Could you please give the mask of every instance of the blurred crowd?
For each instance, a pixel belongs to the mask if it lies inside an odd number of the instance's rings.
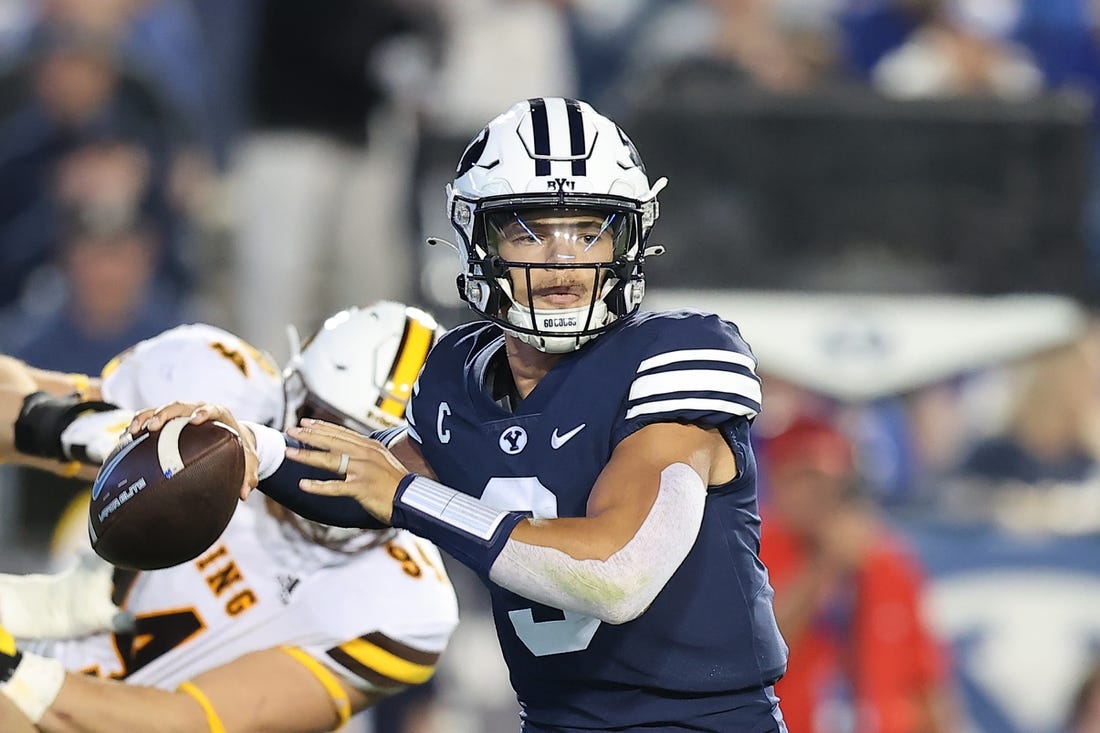
[[[581,97],[612,117],[629,112],[647,91],[707,76],[783,96],[832,87],[863,87],[894,99],[994,98],[1020,104],[1052,90],[1069,91],[1092,103],[1100,93],[1100,3],[1089,0],[328,0],[0,0],[0,349],[44,368],[93,373],[123,348],[178,323],[202,319],[230,329],[282,361],[289,352],[283,331],[291,323],[309,333],[323,315],[344,306],[387,298],[423,304],[459,319],[452,260],[419,246],[425,209],[443,210],[442,178],[421,182],[420,141],[432,135],[466,137],[515,100],[543,94]],[[1100,331],[1086,326],[1075,341],[1024,360],[970,372],[869,403],[854,404],[767,376],[758,435],[765,523],[763,553],[777,589],[776,606],[798,668],[779,688],[794,732],[816,733],[980,730],[974,692],[960,682],[960,646],[927,617],[926,570],[915,525],[931,520],[1035,543],[1100,535]],[[1100,628],[1065,665],[1068,678],[1041,730],[1100,731],[1097,672],[1087,673]],[[412,696],[398,731],[459,730],[453,716],[478,698],[508,708],[507,681],[502,698],[444,671],[428,703]],[[20,505],[0,499],[0,534],[16,532],[12,515],[53,517],[60,504],[35,498]],[[1081,213],[1082,236],[1100,253],[1100,174]],[[451,727],[431,727],[430,701],[451,711]]]
[[[444,130],[466,136],[496,111],[527,95],[560,94],[582,98],[616,116],[654,85],[702,75],[727,76],[764,90],[788,94],[828,86],[863,85],[902,99],[972,95],[1022,100],[1051,88],[1071,88],[1091,97],[1100,86],[1100,44],[1095,41],[1095,5],[1084,0],[479,0],[467,2],[338,0],[310,10],[288,0],[4,0],[0,14],[0,126],[0,305],[5,312],[0,345],[51,359],[49,366],[77,367],[49,353],[51,344],[79,338],[90,369],[113,347],[171,321],[201,316],[217,319],[281,357],[284,323],[312,326],[321,315],[363,296],[454,302],[416,274],[414,171],[419,137]],[[83,260],[107,262],[115,251],[119,265],[93,273]],[[114,276],[114,287],[89,287],[90,280]]]

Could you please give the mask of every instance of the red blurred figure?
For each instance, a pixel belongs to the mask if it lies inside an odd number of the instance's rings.
[[[776,618],[791,651],[787,674],[776,687],[790,731],[808,733],[943,733],[959,728],[949,688],[949,666],[945,652],[921,616],[924,578],[916,557],[877,519],[873,507],[861,498],[852,447],[844,435],[824,421],[799,417],[786,430],[767,441],[762,454],[769,481],[765,499],[761,557],[768,567],[775,593]]]

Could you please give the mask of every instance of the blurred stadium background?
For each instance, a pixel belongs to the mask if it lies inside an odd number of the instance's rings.
[[[426,234],[448,236],[442,190],[465,143],[487,120],[518,99],[549,94],[583,98],[617,120],[634,139],[650,172],[670,178],[654,240],[668,253],[651,261],[647,307],[692,305],[716,311],[740,324],[765,374],[765,410],[756,432],[762,446],[800,414],[837,425],[855,445],[861,497],[913,547],[928,577],[922,601],[933,629],[951,652],[950,683],[960,702],[962,732],[1045,733],[1067,730],[1100,652],[1100,333],[1093,324],[1100,295],[1100,162],[1096,150],[1100,85],[1100,4],[1091,0],[323,0],[0,0],[0,349],[46,368],[95,372],[121,348],[177,323],[202,319],[231,330],[283,360],[288,322],[308,333],[327,311],[389,297],[428,307],[450,326],[469,317],[456,298],[454,253],[422,244]],[[464,620],[437,680],[359,724],[381,733],[514,731],[515,706],[477,582],[455,566]],[[77,486],[5,468],[0,476],[0,571],[50,568],[52,530]],[[851,732],[850,717],[832,716],[815,733]],[[762,495],[769,494],[767,450],[761,451]]]

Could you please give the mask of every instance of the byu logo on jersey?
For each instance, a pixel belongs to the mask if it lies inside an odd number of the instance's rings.
[[[511,426],[502,433],[499,440],[499,445],[502,451],[510,455],[514,455],[520,453],[525,447],[527,443],[527,435],[525,430],[521,427],[515,426]]]

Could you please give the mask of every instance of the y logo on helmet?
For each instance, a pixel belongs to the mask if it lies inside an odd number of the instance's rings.
[[[506,429],[501,435],[499,441],[499,445],[502,451],[510,455],[514,455],[520,453],[525,447],[527,443],[527,432],[521,427],[513,426]]]
[[[570,190],[575,190],[575,181],[565,178],[554,178],[547,182],[550,189],[557,192],[561,192],[567,189]]]

